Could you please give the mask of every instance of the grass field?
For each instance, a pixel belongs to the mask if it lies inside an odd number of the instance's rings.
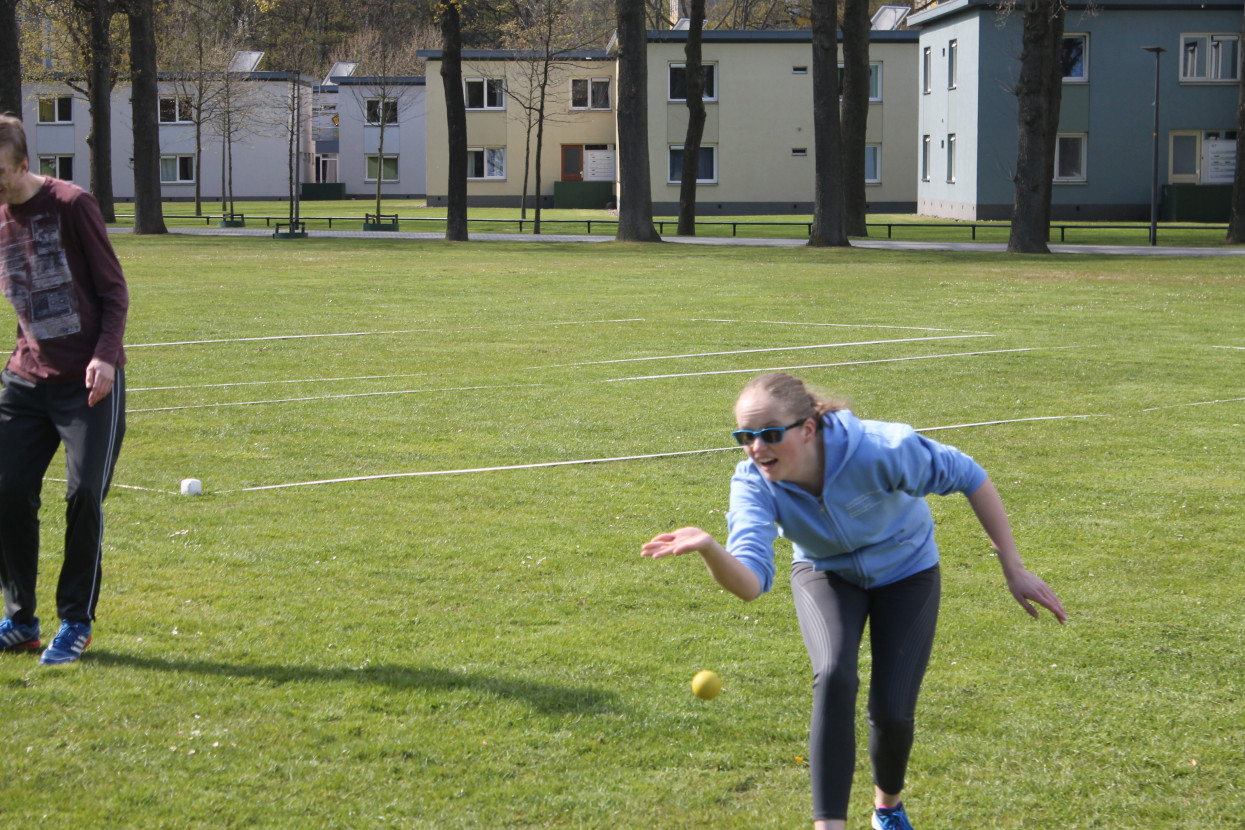
[[[1007,222],[958,222],[908,214],[871,214],[867,217],[869,238],[909,241],[934,241],[1007,243],[1010,230]],[[808,239],[810,214],[718,216],[703,214],[698,218],[697,236]],[[1052,242],[1085,245],[1148,245],[1149,222],[1108,223],[1058,222],[1052,226]],[[374,200],[300,201],[299,214],[309,231],[328,229],[361,230],[365,215],[376,210]],[[543,209],[541,235],[585,234],[612,236],[616,235],[616,215],[604,210]],[[445,233],[445,207],[428,207],[423,200],[382,200],[381,214],[400,216],[399,229],[405,232]],[[1219,247],[1225,244],[1226,224],[1183,223],[1160,223],[1156,232],[1159,244],[1169,246]],[[469,214],[470,233],[532,233],[535,212],[529,208],[522,222],[518,208],[472,208]],[[201,216],[195,216],[192,203],[167,201],[164,206],[166,224],[171,228],[216,227],[222,214],[220,202],[203,202]],[[289,202],[235,202],[235,207],[250,228],[268,228],[288,219]],[[677,229],[677,216],[656,216],[655,221],[662,236],[674,236]],[[133,204],[117,204],[120,225],[132,224]]]
[[[1070,613],[1068,626],[1029,619],[1009,597],[988,547],[963,498],[934,499],[945,578],[941,627],[921,701],[906,801],[917,828],[1239,828],[1245,683],[1241,551],[1245,458],[1245,261],[666,246],[117,237],[131,286],[129,428],[109,503],[103,591],[94,642],[78,667],[48,671],[25,655],[0,658],[0,817],[8,827],[804,828],[810,815],[806,743],[811,678],[785,579],[786,547],[774,592],[748,605],[721,592],[695,559],[643,561],[638,546],[657,531],[689,523],[724,532],[734,395],[753,373],[780,366],[852,398],[860,415],[912,423],[981,460],[1004,495],[1026,564],[1052,584]],[[62,523],[59,480],[46,483],[40,615],[52,631]],[[870,781],[861,740],[851,827],[867,827]],[[722,675],[722,695],[706,704],[687,685],[702,667]],[[177,496],[179,479],[201,478],[204,497]],[[11,348],[12,312],[2,311],[0,349]],[[296,487],[275,485],[393,475]]]

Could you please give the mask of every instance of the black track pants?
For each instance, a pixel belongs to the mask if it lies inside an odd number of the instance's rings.
[[[846,819],[855,761],[854,711],[858,685],[858,655],[866,620],[869,620],[872,666],[868,707],[870,730],[869,749],[875,784],[887,793],[898,794],[902,789],[914,732],[914,718],[918,693],[931,654],[940,599],[940,572],[937,566],[887,586],[866,590],[828,572],[817,572],[808,563],[794,563],[791,580],[800,627],[814,670],[814,694],[809,753],[814,820]]]
[[[35,384],[5,369],[0,390],[0,586],[3,590],[5,616],[27,625],[35,619],[39,545],[39,514],[43,478],[59,446],[64,443],[66,460],[66,526],[64,558],[57,589],[58,616],[63,620],[93,621],[100,588],[103,522],[102,503],[107,494],[125,429],[125,385],[123,369],[118,369],[111,393],[93,407],[87,406],[88,390],[81,384],[56,385]]]

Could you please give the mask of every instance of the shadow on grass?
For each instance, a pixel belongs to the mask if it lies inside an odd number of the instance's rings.
[[[574,687],[429,667],[415,667],[392,665],[370,665],[362,668],[234,664],[210,661],[147,657],[93,649],[89,655],[90,662],[105,666],[175,673],[185,673],[261,681],[275,685],[290,683],[351,682],[386,686],[394,690],[418,690],[441,691],[469,690],[524,702],[542,714],[554,715],[577,714],[599,714],[620,711],[616,695],[610,692],[586,687]]]

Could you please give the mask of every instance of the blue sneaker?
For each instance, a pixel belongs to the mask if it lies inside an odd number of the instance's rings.
[[[0,651],[32,651],[39,648],[41,644],[39,627],[37,617],[33,625],[22,625],[6,617],[0,621]]]
[[[901,803],[892,809],[875,808],[872,820],[872,830],[914,830]]]
[[[52,643],[43,653],[40,662],[44,664],[63,664],[77,661],[85,648],[91,641],[91,624],[86,622],[63,621],[59,631],[53,639]]]

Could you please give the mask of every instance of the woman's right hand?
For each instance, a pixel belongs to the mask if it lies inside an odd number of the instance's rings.
[[[703,552],[713,547],[715,542],[711,535],[697,527],[683,527],[671,532],[659,534],[642,546],[641,555],[655,559],[670,556],[680,555],[692,552]]]

